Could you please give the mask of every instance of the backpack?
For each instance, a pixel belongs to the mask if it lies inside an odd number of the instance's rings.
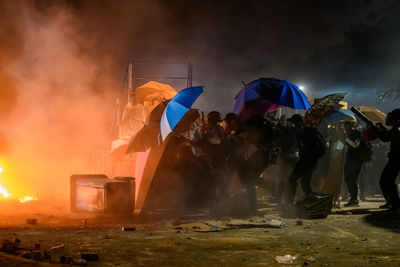
[[[307,151],[306,153],[316,158],[320,158],[326,153],[327,149],[326,141],[325,140],[321,133],[319,133],[317,129],[309,127],[305,128],[304,127],[303,137],[304,147],[303,149]]]

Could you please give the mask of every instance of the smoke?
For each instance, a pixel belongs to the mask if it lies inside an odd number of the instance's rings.
[[[173,61],[188,62],[190,58],[194,66],[194,85],[205,85],[205,92],[196,103],[196,107],[208,111],[215,109],[224,112],[230,111],[234,96],[242,86],[241,81],[249,82],[262,76],[284,78],[296,83],[303,82],[312,86],[314,78],[318,88],[336,88],[335,74],[327,78],[316,71],[314,76],[310,74],[322,64],[320,59],[305,73],[299,70],[308,66],[313,51],[337,43],[348,26],[366,16],[372,8],[361,4],[365,0],[351,1],[332,1],[327,4],[311,0],[305,2],[265,1],[221,3],[213,1],[150,1],[90,1],[68,0],[58,2],[46,0],[2,1],[0,5],[0,120],[0,163],[7,166],[0,182],[13,193],[23,191],[41,196],[68,196],[68,176],[73,173],[93,172],[93,160],[94,146],[107,144],[107,140],[112,111],[112,103],[121,81],[126,64],[131,60],[144,61]],[[349,76],[346,86],[351,89],[353,85]],[[339,69],[341,63],[332,61]],[[330,66],[329,61],[324,66]]]
[[[1,114],[0,118],[2,127],[1,143],[8,149],[3,149],[1,159],[4,169],[0,182],[14,195],[32,194],[40,197],[52,197],[66,198],[68,194],[69,176],[74,173],[84,173],[93,172],[93,155],[95,146],[107,144],[107,136],[111,115],[112,94],[110,88],[115,88],[115,84],[109,70],[111,60],[107,57],[95,58],[88,52],[92,43],[85,35],[80,23],[72,11],[64,6],[53,6],[43,11],[36,8],[33,2],[22,1],[2,2],[2,25],[0,39],[1,48],[0,57]]]

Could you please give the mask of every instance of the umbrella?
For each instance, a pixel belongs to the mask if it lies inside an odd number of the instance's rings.
[[[172,131],[185,114],[188,112],[195,101],[203,91],[203,86],[199,86],[197,87],[191,87],[184,89],[177,94],[167,105],[162,115],[160,125],[161,135],[163,142],[166,138]]]
[[[150,102],[154,100],[165,99],[170,99],[174,97],[177,93],[174,88],[169,85],[153,81],[151,81],[135,89],[136,99],[138,103],[145,103],[143,102],[148,101]]]
[[[157,105],[147,116],[146,120],[146,124],[131,138],[129,143],[125,152],[127,154],[137,152],[143,152],[152,147],[158,144],[158,137],[160,130],[160,123],[163,112],[169,101],[167,100]]]
[[[368,118],[375,123],[384,121],[386,118],[386,114],[376,108],[367,106],[359,106],[358,109]]]
[[[159,127],[154,124],[150,125],[146,125],[133,136],[126,147],[125,154],[128,154],[136,152],[144,152],[148,149],[157,145],[158,143],[158,135],[160,130]]]
[[[316,127],[327,117],[335,110],[339,110],[341,106],[339,103],[344,97],[347,94],[343,93],[335,94],[328,95],[320,99],[316,99],[310,109],[308,109],[305,115],[305,126],[310,127]]]
[[[244,121],[253,117],[258,116],[262,116],[266,113],[272,112],[281,106],[274,104],[271,102],[267,100],[260,99],[256,99],[254,100],[247,101],[242,109],[239,113],[239,118],[243,121]]]
[[[349,121],[356,121],[355,115],[352,111],[344,109],[341,109],[337,110],[333,110],[329,116],[324,119],[330,124],[333,124],[337,122],[344,121],[344,122]]]
[[[115,159],[119,161],[122,160],[125,155],[125,152],[128,146],[129,140],[130,139],[124,138],[120,138],[122,139],[113,140],[111,144],[111,148],[110,153]]]
[[[296,85],[284,80],[280,80],[275,78],[260,78],[249,83],[243,88],[239,92],[235,98],[233,110],[234,113],[239,114],[241,110],[245,107],[245,103],[252,100],[261,99],[266,100],[273,104],[278,105],[274,108],[281,106],[289,107],[295,109],[303,109],[307,110],[310,106],[310,103],[305,95]],[[267,107],[266,110],[267,110],[271,107]]]

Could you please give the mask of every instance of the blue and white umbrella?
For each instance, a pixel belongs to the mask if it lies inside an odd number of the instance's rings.
[[[193,104],[199,96],[203,91],[203,86],[198,86],[196,87],[190,87],[182,90],[171,99],[167,105],[162,115],[160,123],[161,135],[163,142],[167,137],[174,129],[178,123],[182,118],[190,109]]]

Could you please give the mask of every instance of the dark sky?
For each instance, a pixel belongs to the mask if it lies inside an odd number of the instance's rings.
[[[249,82],[261,76],[282,78],[306,86],[312,96],[318,97],[331,92],[349,92],[348,99],[356,104],[377,104],[376,90],[386,87],[386,83],[396,78],[398,67],[397,45],[400,39],[395,33],[400,31],[397,18],[400,13],[396,1],[360,0],[322,0],[219,1],[161,0],[123,0],[115,1],[65,0],[62,7],[71,11],[76,19],[76,23],[87,39],[82,49],[97,59],[107,58],[115,77],[122,77],[128,60],[151,61],[192,61],[194,66],[194,83],[205,85],[206,94],[200,102],[207,109],[219,108],[224,111],[228,110],[235,94],[241,87],[241,81]],[[54,1],[37,0],[33,2],[34,8],[44,13],[54,12]]]

